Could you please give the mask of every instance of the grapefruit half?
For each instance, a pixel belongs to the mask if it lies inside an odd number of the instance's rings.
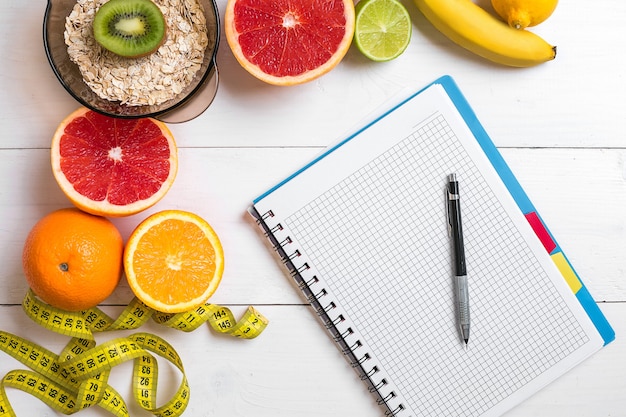
[[[101,216],[118,217],[135,214],[154,205],[167,193],[174,181],[178,169],[177,149],[173,136],[165,124],[157,120],[149,118],[129,119],[115,118],[103,115],[85,108],[80,108],[62,120],[53,137],[51,147],[51,163],[54,176],[61,189],[73,204],[85,212]]]
[[[225,12],[225,32],[228,44],[239,63],[254,76],[268,83],[278,85],[293,85],[310,81],[328,72],[338,64],[348,51],[354,34],[355,16],[353,0],[229,0]]]

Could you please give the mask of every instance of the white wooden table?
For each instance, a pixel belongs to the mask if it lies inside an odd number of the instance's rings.
[[[453,45],[431,27],[411,2],[404,0],[414,22],[413,38],[405,54],[390,63],[369,63],[353,46],[338,68],[310,84],[284,88],[264,84],[247,74],[236,62],[223,35],[217,60],[221,76],[218,94],[212,106],[196,120],[171,126],[179,147],[180,171],[172,189],[154,209],[132,217],[114,220],[125,237],[146,214],[170,207],[192,211],[206,218],[221,236],[227,257],[223,282],[211,301],[231,308],[237,316],[252,304],[268,317],[271,325],[259,338],[245,341],[218,335],[206,326],[187,334],[149,323],[142,329],[165,337],[182,355],[191,387],[191,401],[185,415],[265,417],[380,416],[381,410],[331,341],[262,240],[246,213],[250,200],[298,167],[403,88],[418,88],[446,73],[453,76],[618,334],[616,341],[509,413],[509,417],[546,416],[626,416],[626,288],[626,77],[622,57],[626,47],[622,24],[626,19],[626,3],[620,0],[562,1],[551,19],[534,30],[559,47],[556,60],[531,69],[515,69],[492,65]],[[43,329],[26,317],[20,305],[27,289],[21,268],[22,244],[31,226],[47,212],[70,205],[52,178],[49,160],[50,138],[58,123],[77,106],[55,78],[47,62],[42,45],[42,23],[46,0],[2,0],[0,7],[0,262],[0,329],[26,337],[58,353],[68,338]],[[44,404],[11,387],[7,392],[18,416],[59,415]],[[132,415],[149,415],[133,402],[130,385],[131,364],[116,367],[109,382],[125,397]],[[124,281],[102,308],[114,317],[133,296]],[[161,372],[162,401],[178,385],[178,373],[165,367]],[[0,351],[0,376],[23,365]],[[98,408],[80,413],[93,416],[110,415]],[[125,334],[98,334],[99,341]],[[226,0],[217,1],[223,19]]]

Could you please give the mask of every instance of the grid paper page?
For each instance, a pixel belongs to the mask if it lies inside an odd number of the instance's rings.
[[[457,140],[441,114],[435,114],[419,126],[414,133],[288,217],[285,222],[301,248],[322,276],[329,292],[336,299],[359,332],[373,355],[377,358],[416,415],[441,416],[475,416],[483,414],[497,403],[561,360],[588,340],[560,296],[534,258],[468,154]],[[469,349],[462,348],[455,320],[452,287],[452,262],[444,196],[447,174],[456,170],[459,178],[470,291],[472,330]]]

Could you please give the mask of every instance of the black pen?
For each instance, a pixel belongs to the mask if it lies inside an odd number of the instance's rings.
[[[453,173],[448,176],[448,188],[447,192],[448,198],[448,209],[449,231],[452,237],[454,249],[454,258],[455,272],[454,283],[457,312],[461,335],[466,344],[468,344],[470,329],[469,293],[464,247],[459,191],[459,187],[456,175]]]

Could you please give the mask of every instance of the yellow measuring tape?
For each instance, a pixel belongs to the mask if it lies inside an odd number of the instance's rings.
[[[137,329],[151,318],[159,324],[187,332],[193,331],[207,322],[217,332],[237,337],[249,339],[256,337],[266,328],[269,321],[253,307],[249,307],[240,320],[236,320],[230,309],[207,303],[189,312],[174,314],[166,314],[153,310],[135,298],[115,320],[97,308],[79,312],[66,312],[45,304],[29,290],[22,303],[25,312],[35,322],[48,329],[72,338],[60,354],[56,354],[26,339],[0,330],[0,349],[27,366],[31,370],[17,370],[8,372],[0,382],[0,417],[15,417],[15,413],[8,400],[4,387],[12,387],[33,395],[54,409],[64,414],[72,414],[92,406],[98,406],[119,417],[130,416],[123,398],[107,382],[112,367],[133,359],[133,397],[141,407],[159,417],[176,417],[183,413],[189,401],[189,387],[181,360],[175,349],[163,339],[153,334],[142,332],[119,338],[97,345],[94,339],[94,332]],[[168,361],[178,368],[182,375],[182,380],[177,391],[170,400],[159,406],[156,401],[158,370],[155,354]]]

